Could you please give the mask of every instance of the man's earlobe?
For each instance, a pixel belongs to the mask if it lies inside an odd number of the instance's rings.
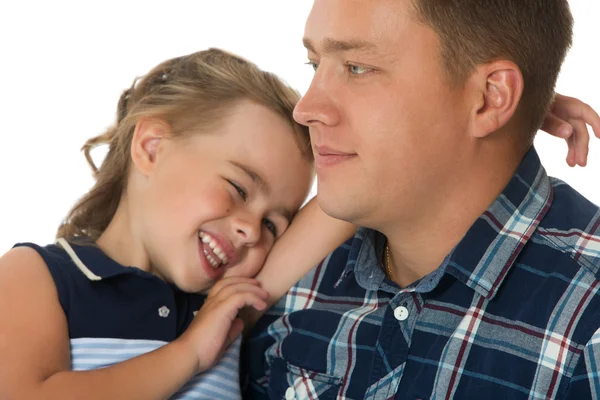
[[[475,115],[473,136],[483,138],[503,128],[512,119],[516,112],[522,95],[524,85],[522,75],[517,65],[512,62],[501,60],[481,66],[478,75],[483,78],[479,96],[482,100],[478,104]]]
[[[150,118],[141,118],[136,125],[131,144],[131,155],[133,167],[144,175],[149,175],[153,170],[162,140],[170,135],[170,129],[168,124],[160,119]]]

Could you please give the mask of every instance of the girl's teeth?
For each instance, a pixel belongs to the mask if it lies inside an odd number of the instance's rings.
[[[218,248],[215,248],[213,251],[220,259],[224,264],[227,263],[227,258],[224,253],[223,251]]]
[[[228,258],[225,254],[225,253],[209,235],[202,232],[200,232],[199,235],[200,238],[203,243],[208,244],[211,249],[220,260],[221,264],[227,264],[228,262]],[[216,260],[217,264],[220,264]]]
[[[209,254],[207,257],[209,261],[213,267],[217,267],[218,265],[216,261],[217,260],[214,260]]]
[[[215,260],[214,259],[208,252],[207,250],[204,250],[204,253],[207,259],[213,268],[219,268],[217,267],[221,264]]]

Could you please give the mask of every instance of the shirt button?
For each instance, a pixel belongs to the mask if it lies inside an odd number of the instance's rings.
[[[168,307],[164,306],[163,306],[158,309],[158,315],[162,318],[167,318],[169,315],[170,311]]]
[[[407,308],[403,306],[398,306],[400,307],[395,308],[394,313],[395,318],[399,321],[403,321],[407,319],[409,315],[409,312]]]
[[[285,393],[285,399],[288,400],[294,400],[296,397],[295,389],[292,387],[288,387],[288,388]]]

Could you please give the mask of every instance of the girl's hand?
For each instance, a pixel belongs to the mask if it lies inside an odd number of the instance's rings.
[[[238,311],[247,306],[252,307],[260,311],[266,308],[266,300],[269,294],[259,286],[258,282],[254,279],[239,277],[221,278],[210,291],[206,301],[184,334],[177,340],[185,343],[196,354],[198,361],[198,372],[202,372],[208,369],[217,362],[225,350],[243,331],[244,324],[238,316]]]
[[[567,164],[572,167],[578,165],[584,167],[587,163],[589,148],[590,134],[588,130],[587,125],[591,126],[596,136],[600,139],[600,116],[588,105],[577,99],[557,94],[555,100],[551,107],[550,111],[547,115],[541,129],[549,133],[554,136],[565,139],[568,145]]]

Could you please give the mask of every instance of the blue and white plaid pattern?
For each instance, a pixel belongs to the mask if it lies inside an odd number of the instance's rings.
[[[600,265],[600,210],[562,182],[547,177],[535,150],[531,149],[503,193],[473,225],[462,240],[436,271],[402,290],[384,276],[380,261],[385,239],[378,233],[364,228],[309,273],[259,322],[245,345],[242,358],[245,378],[245,398],[356,399],[600,399],[600,283],[598,272]],[[396,319],[393,312],[400,307],[407,309],[408,318]]]

